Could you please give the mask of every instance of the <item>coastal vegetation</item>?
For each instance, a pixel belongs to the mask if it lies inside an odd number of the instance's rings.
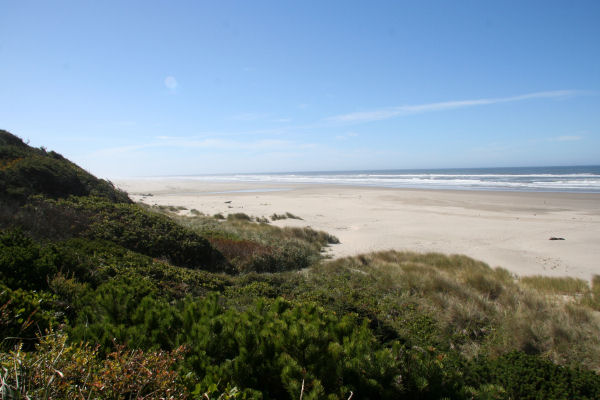
[[[286,214],[279,214],[275,213],[270,217],[272,221],[280,220],[285,219],[295,219],[302,220],[302,218],[293,214],[289,212],[284,213]]]
[[[33,398],[240,399],[349,399],[446,398],[457,399],[600,399],[600,277],[589,282],[567,278],[517,277],[502,268],[493,269],[467,257],[387,251],[334,260],[327,259],[322,250],[338,241],[334,236],[308,228],[281,228],[245,214],[211,216],[177,207],[151,207],[132,203],[125,193],[96,178],[54,152],[31,148],[9,133],[0,130],[0,397],[8,399]]]

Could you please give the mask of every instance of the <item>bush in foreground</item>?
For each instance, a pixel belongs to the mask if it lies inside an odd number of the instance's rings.
[[[124,399],[128,398],[141,400],[162,399],[185,399],[190,395],[181,382],[181,377],[172,369],[182,356],[184,349],[179,348],[171,352],[158,351],[148,352],[127,349],[123,346],[117,346],[116,350],[103,359],[98,356],[98,347],[82,344],[68,344],[66,335],[59,333],[50,333],[40,338],[35,352],[24,352],[19,345],[12,351],[0,354],[0,393],[2,399],[41,398],[50,400],[55,399]]]

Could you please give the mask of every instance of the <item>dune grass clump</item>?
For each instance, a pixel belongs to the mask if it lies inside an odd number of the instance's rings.
[[[307,268],[323,258],[322,252],[324,247],[333,244],[339,243],[338,239],[334,236],[322,231],[317,231],[309,227],[278,227],[270,225],[268,219],[259,217],[253,217],[243,213],[232,213],[225,218],[221,213],[209,218],[203,215],[183,216],[167,214],[181,225],[194,231],[209,241],[235,268],[239,272],[277,272]],[[164,208],[143,206],[147,209],[166,214]]]
[[[593,275],[591,282],[580,279],[569,277],[551,277],[539,276],[523,277],[519,279],[520,283],[536,291],[561,304],[568,303],[576,307],[582,307],[596,311],[600,311],[600,275]]]
[[[519,279],[520,283],[526,286],[537,290],[543,293],[565,295],[582,295],[590,291],[589,283],[584,280],[570,277],[559,277],[537,276],[526,276]]]
[[[230,214],[227,216],[227,220],[234,221],[238,220],[241,221],[252,221],[252,218],[248,215],[244,213],[232,213],[234,214]]]
[[[270,217],[272,221],[287,219],[292,219],[303,220],[302,218],[293,214],[289,212],[284,213],[286,214],[279,214],[275,213]]]
[[[179,213],[180,211],[184,211],[188,210],[187,208],[182,206],[166,205],[158,205],[160,206],[156,206],[162,211],[167,211],[171,213]]]
[[[586,306],[591,308],[596,311],[600,311],[600,275],[595,275],[592,277],[590,290],[581,297],[579,303]]]

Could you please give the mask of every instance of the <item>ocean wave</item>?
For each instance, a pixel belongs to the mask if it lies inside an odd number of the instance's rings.
[[[193,176],[175,177],[182,179],[189,179],[219,182],[240,182],[306,184],[327,184],[368,186],[398,188],[485,190],[548,191],[581,192],[600,193],[600,173],[566,171],[562,173],[548,173],[544,171],[536,171],[536,173],[527,173],[519,171],[512,173],[491,173],[487,171],[480,173],[457,173],[455,169],[446,173],[437,170],[429,172],[425,171],[411,172],[391,171],[387,172],[375,171],[371,172],[367,171],[336,173],[317,173],[313,172],[305,173],[246,174]]]

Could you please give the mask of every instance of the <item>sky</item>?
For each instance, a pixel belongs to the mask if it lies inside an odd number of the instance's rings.
[[[35,146],[54,150],[102,178],[230,173],[570,165],[600,165],[600,1],[309,1],[26,1],[0,0],[0,129],[8,130]]]

